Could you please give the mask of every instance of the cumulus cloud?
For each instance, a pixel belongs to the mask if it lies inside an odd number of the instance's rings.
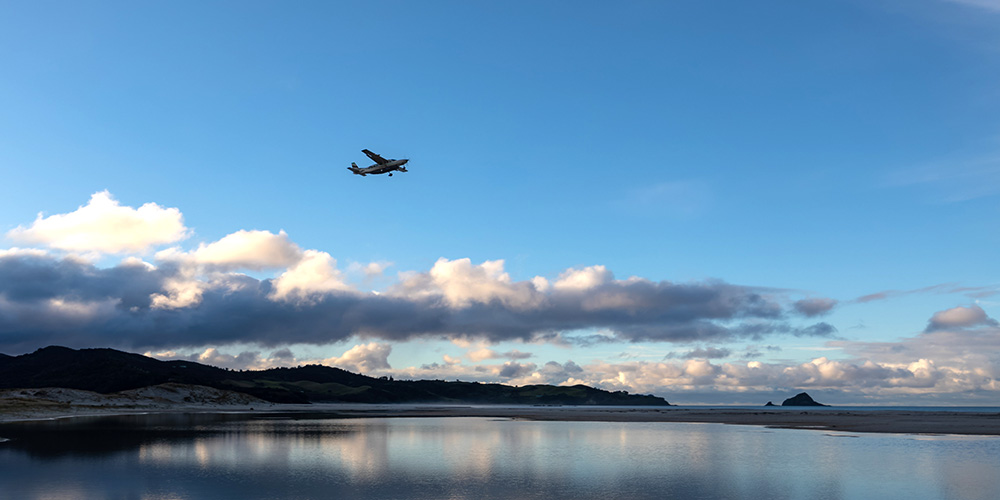
[[[207,284],[199,280],[191,273],[179,273],[178,275],[165,278],[161,284],[162,291],[150,293],[150,309],[174,309],[191,307],[200,303]]]
[[[394,295],[421,298],[439,298],[452,307],[462,308],[474,304],[486,304],[497,302],[509,307],[521,309],[535,307],[542,299],[532,282],[514,283],[505,271],[503,260],[489,261],[474,266],[469,259],[449,260],[441,257],[428,273],[408,273],[399,284],[389,292]]]
[[[181,212],[176,208],[164,208],[154,203],[146,203],[137,209],[120,205],[107,190],[92,195],[88,203],[73,212],[45,217],[42,213],[29,227],[19,226],[6,234],[11,240],[32,244],[39,244],[56,249],[77,252],[94,252],[107,254],[142,253],[155,246],[172,243],[188,237],[189,231],[184,225]]]
[[[300,261],[283,273],[273,281],[273,288],[272,297],[281,300],[297,299],[302,300],[310,300],[317,296],[334,292],[350,292],[355,290],[344,281],[342,273],[336,268],[336,261],[329,253],[313,250],[307,250]]]
[[[932,316],[925,331],[930,332],[948,329],[962,328],[976,326],[991,326],[995,327],[1000,325],[995,319],[989,317],[983,309],[977,305],[974,304],[968,307],[961,306],[937,312]]]
[[[321,361],[321,364],[337,367],[350,371],[359,373],[368,374],[380,370],[387,370],[392,368],[388,362],[388,357],[392,350],[392,346],[384,343],[370,342],[372,343],[357,345],[345,352],[342,356],[330,358]]]
[[[613,274],[601,265],[587,267],[582,269],[569,269],[560,274],[559,279],[552,285],[559,290],[577,290],[581,291],[591,289],[609,283],[613,280]]]
[[[288,235],[282,230],[277,235],[267,231],[255,230],[249,231],[241,230],[228,235],[217,241],[207,244],[201,243],[197,249],[191,252],[184,252],[176,247],[156,253],[157,259],[163,261],[176,261],[213,267],[223,270],[245,269],[256,270],[282,268],[294,265],[303,258],[303,251],[289,239]]]

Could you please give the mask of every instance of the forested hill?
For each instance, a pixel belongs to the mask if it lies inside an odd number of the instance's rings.
[[[488,383],[431,380],[409,381],[370,377],[331,367],[315,365],[254,371],[233,371],[189,361],[162,361],[141,355],[110,349],[72,349],[64,347],[52,346],[19,356],[0,355],[0,389],[58,387],[87,390],[105,394],[166,383],[200,385],[245,393],[277,403],[344,402],[370,403],[538,404],[589,405],[669,405],[665,399],[650,395],[631,395],[623,391],[610,392],[581,385],[570,386],[532,385],[518,387]]]

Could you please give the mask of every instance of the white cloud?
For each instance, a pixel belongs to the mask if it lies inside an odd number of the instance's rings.
[[[401,282],[390,291],[393,295],[413,298],[440,297],[451,307],[465,307],[472,303],[480,303],[487,304],[495,300],[509,307],[520,309],[536,307],[544,297],[535,287],[533,282],[512,282],[510,276],[504,271],[504,260],[486,261],[479,265],[473,265],[468,258],[452,260],[440,258],[428,273],[412,273],[401,276]]]
[[[177,208],[164,208],[154,203],[146,203],[137,209],[119,204],[107,190],[92,195],[87,205],[79,207],[76,211],[47,217],[40,214],[30,227],[19,226],[6,234],[15,241],[44,245],[55,249],[78,252],[95,252],[104,254],[141,253],[154,246],[176,242],[187,237],[190,231],[184,226],[182,214]]]
[[[168,249],[157,253],[156,258],[163,261],[177,261],[229,270],[242,269],[257,270],[291,267],[303,259],[303,252],[288,236],[284,231],[274,234],[268,231],[254,230],[240,230],[209,244],[201,243],[196,251],[184,252],[177,248]]]
[[[308,301],[312,297],[333,292],[352,292],[353,288],[344,281],[342,274],[336,267],[336,261],[329,253],[313,250],[307,250],[300,261],[273,281],[273,289],[272,298],[278,300],[291,300],[295,299]]]
[[[197,250],[185,252],[176,247],[158,252],[156,256],[159,261],[178,265],[176,273],[164,282],[164,291],[152,296],[154,308],[182,308],[199,304],[205,290],[219,286],[230,287],[239,283],[230,279],[232,271],[247,269],[254,270],[285,268],[272,282],[272,290],[269,296],[272,300],[308,302],[323,294],[354,291],[336,265],[336,260],[328,253],[315,250],[303,250],[282,231],[277,234],[259,230],[248,231],[240,230],[209,244],[200,244]]]
[[[378,370],[387,370],[391,369],[387,359],[392,350],[392,345],[374,342],[366,344],[359,344],[346,351],[342,356],[329,358],[321,361],[320,363],[325,365],[338,367],[353,372],[366,374]]]
[[[558,290],[573,290],[582,291],[594,288],[603,284],[610,283],[613,279],[613,274],[602,265],[596,265],[579,269],[569,269],[560,274],[559,278],[552,286]]]
[[[194,306],[200,303],[204,292],[208,285],[204,282],[189,276],[179,276],[163,281],[163,293],[154,293],[149,296],[151,300],[150,307],[154,309],[173,309],[184,308]]]

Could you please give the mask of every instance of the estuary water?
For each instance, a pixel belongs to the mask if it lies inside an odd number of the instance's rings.
[[[481,418],[417,418],[331,419],[322,415],[175,414],[82,418],[0,425],[0,468],[0,499],[136,498],[141,499],[231,498],[456,499],[818,499],[1000,499],[1000,438],[990,437],[929,436],[838,433],[814,430],[791,430],[721,424],[517,421]]]

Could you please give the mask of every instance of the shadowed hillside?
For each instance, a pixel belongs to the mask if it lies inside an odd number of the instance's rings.
[[[534,385],[518,387],[473,382],[417,381],[401,381],[370,377],[327,366],[309,365],[293,368],[279,368],[257,371],[232,371],[188,361],[161,361],[141,355],[109,349],[73,349],[51,346],[17,357],[0,355],[0,389],[58,387],[95,391],[103,394],[167,383],[199,385],[240,392],[278,403],[341,402],[374,403],[419,403],[543,404],[612,405],[668,405],[663,398],[650,395],[630,395],[625,391],[610,392],[581,385],[568,387],[544,385]]]

